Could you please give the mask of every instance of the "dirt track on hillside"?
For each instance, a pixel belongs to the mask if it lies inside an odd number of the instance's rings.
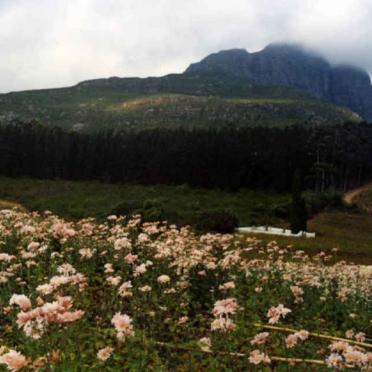
[[[372,189],[372,182],[370,183],[355,189],[349,191],[345,193],[343,198],[346,203],[348,204],[352,204],[354,199],[360,194],[370,189]]]
[[[11,209],[16,208],[21,211],[26,211],[26,209],[24,206],[17,202],[13,201],[6,200],[0,199],[0,209]]]

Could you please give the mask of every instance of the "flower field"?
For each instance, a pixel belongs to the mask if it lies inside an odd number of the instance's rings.
[[[257,239],[240,236],[213,234],[197,235],[187,228],[178,228],[162,223],[142,223],[139,217],[128,218],[111,216],[103,224],[91,219],[68,222],[48,212],[41,214],[2,210],[0,216],[0,370],[81,371],[282,371],[372,370],[372,278],[370,270],[343,262],[329,265],[331,257],[322,253],[312,257],[292,247],[279,247],[275,241],[263,246]]]

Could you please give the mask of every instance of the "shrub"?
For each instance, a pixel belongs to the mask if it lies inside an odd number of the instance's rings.
[[[343,208],[342,194],[338,193],[328,192],[330,193],[312,193],[305,195],[305,198],[308,211],[311,216],[327,208],[338,209]]]
[[[141,202],[137,200],[127,200],[120,203],[111,210],[111,214],[114,214],[119,216],[122,215],[131,215],[142,208],[142,202]]]
[[[213,210],[209,211],[205,211],[200,213],[197,218],[196,228],[201,231],[210,231],[224,233],[232,233],[236,227],[238,227],[239,223],[238,218],[234,214],[229,211],[225,210]]]
[[[165,212],[163,207],[160,201],[156,199],[154,199],[144,200],[142,208],[139,212],[142,216],[143,220],[146,222],[150,222],[161,221],[165,219]]]
[[[287,219],[288,218],[290,214],[290,211],[291,205],[288,203],[284,204],[281,204],[274,207],[274,214],[275,216],[283,219]]]
[[[307,227],[307,223],[308,215],[304,198],[302,197],[301,186],[301,175],[299,170],[297,170],[294,175],[293,183],[292,198],[291,210],[290,217],[290,226],[293,233],[297,233],[300,231],[306,231]]]

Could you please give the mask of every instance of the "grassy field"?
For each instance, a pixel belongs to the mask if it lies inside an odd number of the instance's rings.
[[[299,249],[312,253],[316,253],[322,250],[330,254],[333,248],[338,248],[339,252],[335,255],[336,259],[343,259],[361,264],[372,264],[372,216],[361,214],[341,212],[324,212],[317,215],[308,222],[308,230],[316,232],[317,235],[315,239],[297,238],[293,238],[277,236],[259,235],[255,234],[263,243],[267,243],[273,240],[277,241],[280,246],[284,246],[291,245]]]
[[[91,216],[101,219],[107,216],[121,203],[138,204],[154,203],[162,206],[167,219],[180,225],[193,223],[197,214],[202,211],[214,209],[228,209],[238,216],[241,226],[253,224],[270,224],[284,227],[288,227],[288,222],[278,217],[278,212],[287,206],[290,201],[290,195],[280,195],[248,190],[232,193],[215,190],[194,189],[186,186],[169,186],[111,185],[94,182],[47,181],[41,180],[0,178],[0,199],[20,202],[26,209],[39,211],[50,210],[54,213],[68,219],[77,219]],[[339,248],[338,257],[361,263],[372,263],[372,215],[335,211],[319,213],[309,221],[308,230],[316,232],[316,239],[290,238],[262,235],[258,237],[265,242],[275,240],[282,246],[291,245],[312,253],[323,251],[330,253],[333,248]]]

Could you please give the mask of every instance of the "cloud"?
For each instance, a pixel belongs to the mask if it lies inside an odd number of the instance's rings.
[[[1,51],[0,66],[1,92],[17,90],[71,85],[86,79],[113,76],[153,76],[182,71],[191,63],[217,50],[241,47],[253,52],[262,49],[267,43],[286,40],[303,43],[325,55],[331,62],[355,64],[372,72],[372,1],[365,0],[177,0],[0,0],[0,45]]]

